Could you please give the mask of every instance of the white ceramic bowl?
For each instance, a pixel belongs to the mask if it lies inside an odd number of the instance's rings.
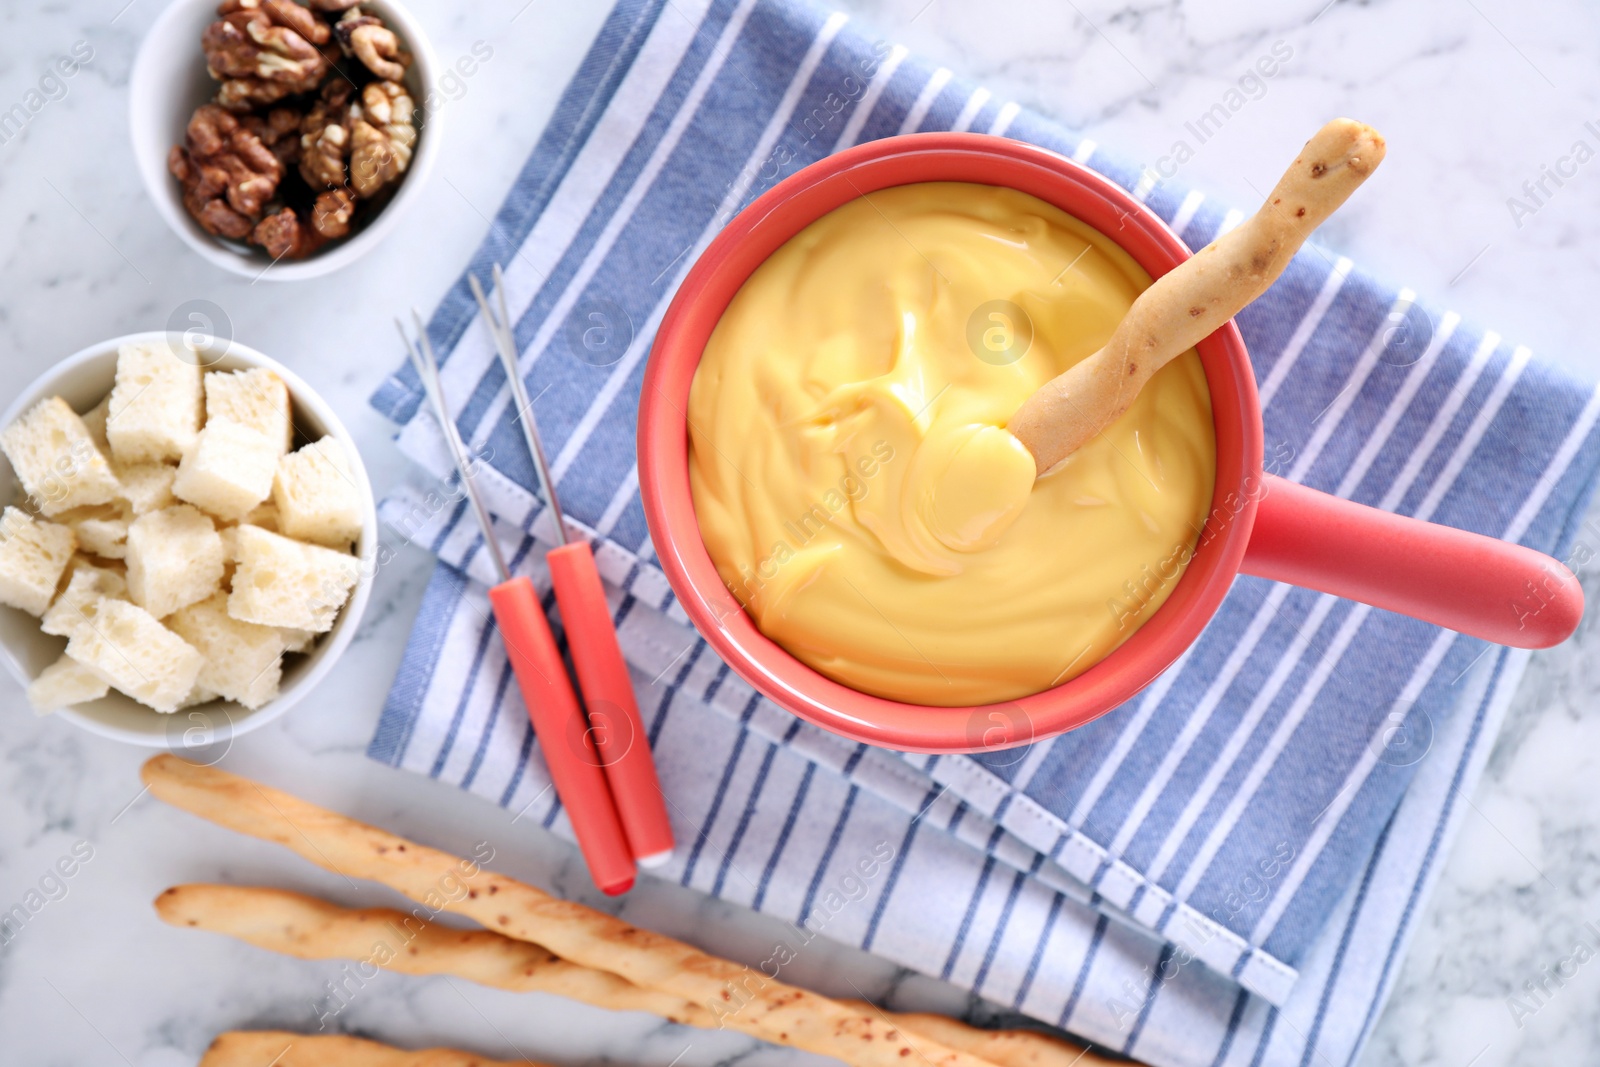
[[[206,232],[183,207],[180,186],[166,168],[170,148],[184,141],[186,124],[195,109],[216,95],[217,82],[208,75],[200,41],[205,27],[216,19],[217,0],[172,0],[148,31],[140,47],[130,77],[130,123],[134,155],[145,186],[159,213],[182,239],[207,260],[237,275],[281,281],[301,280],[328,274],[362,257],[391,232],[419,198],[436,158],[441,140],[439,122],[423,104],[439,70],[437,60],[416,18],[392,0],[365,0],[363,5],[393,28],[414,58],[404,81],[419,109],[419,137],[412,163],[393,198],[353,236],[303,260],[273,262],[261,249],[221,239]]]
[[[353,439],[329,406],[300,378],[273,359],[243,345],[218,339],[205,351],[204,366],[221,371],[265,366],[280,376],[289,389],[298,444],[329,434],[344,444],[362,500],[362,534],[356,550],[362,562],[356,587],[330,631],[322,635],[310,654],[287,659],[279,696],[254,711],[224,699],[169,715],[156,712],[113,690],[107,697],[53,713],[95,734],[133,744],[190,751],[223,743],[267,724],[304,698],[332,668],[353,638],[370,596],[378,538],[376,509],[370,483]],[[117,350],[121,344],[159,340],[170,336],[163,331],[123,336],[90,346],[64,360],[25,389],[0,417],[0,427],[8,426],[41,399],[58,394],[76,411],[86,411],[109,393],[114,383]],[[42,633],[38,619],[18,609],[0,606],[0,659],[23,686],[63,654],[66,639]],[[9,461],[0,452],[0,502],[17,503],[23,495]],[[26,707],[10,709],[11,714],[28,714]]]

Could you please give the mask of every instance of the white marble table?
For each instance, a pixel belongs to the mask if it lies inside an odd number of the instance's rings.
[[[1167,152],[1184,121],[1208,109],[1257,56],[1281,40],[1293,53],[1279,75],[1183,167],[1184,179],[1243,205],[1282,165],[1288,147],[1335,111],[1372,121],[1391,138],[1383,174],[1322,237],[1366,265],[1587,375],[1600,374],[1600,353],[1588,330],[1600,233],[1600,163],[1589,163],[1516,219],[1506,201],[1571,149],[1600,115],[1600,13],[1574,0],[1536,7],[1497,0],[1442,0],[1430,4],[1210,3],[1118,7],[1098,0],[846,0],[844,5],[895,38],[1152,164]],[[134,49],[162,0],[75,0],[0,14],[0,110],[21,99],[56,56],[87,40],[95,56],[0,154],[0,400],[64,354],[109,335],[159,327],[184,300],[208,299],[225,308],[237,337],[288,362],[341,409],[381,489],[404,473],[365,397],[397,358],[388,319],[410,303],[429,308],[463,264],[603,15],[597,5],[495,0],[470,5],[411,0],[446,62],[486,40],[495,53],[451,105],[447,149],[423,204],[374,257],[325,283],[255,284],[222,275],[189,252],[156,217],[135,177],[126,132],[126,84]],[[9,679],[0,686],[0,911],[17,901],[82,840],[94,854],[0,954],[0,1062],[188,1066],[217,1030],[235,1026],[316,1027],[315,1003],[341,967],[292,961],[158,923],[148,901],[172,882],[221,878],[314,889],[342,902],[375,899],[264,846],[227,835],[138,796],[138,752],[32,716]],[[1600,690],[1593,620],[1573,643],[1535,659],[1364,1063],[1456,1066],[1589,1061],[1600,1042],[1600,963],[1588,963],[1518,1028],[1504,999],[1570,953],[1585,921],[1600,921],[1600,720],[1587,709]],[[363,753],[429,568],[413,551],[385,567],[356,645],[317,696],[231,752],[227,766],[440,845],[463,848],[491,834],[511,872],[568,885],[569,849],[473,799],[368,762]],[[699,1067],[739,1057],[786,1065],[806,1059],[729,1035],[692,1033],[538,997],[514,997],[454,982],[382,976],[359,988],[339,1023],[402,1043],[434,1041],[568,1065],[608,1061]],[[760,959],[772,925],[675,888],[648,885],[628,898],[625,915],[737,957]],[[817,949],[797,964],[796,980],[843,993],[853,984],[903,1005],[967,1008],[962,994],[852,952]]]

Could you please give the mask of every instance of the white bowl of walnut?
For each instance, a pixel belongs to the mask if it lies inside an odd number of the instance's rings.
[[[91,346],[58,363],[15,398],[0,422],[0,661],[28,691],[29,703],[94,734],[129,743],[202,755],[268,723],[307,696],[332,668],[354,637],[369,597],[378,558],[374,498],[358,450],[335,413],[309,385],[275,360],[237,342],[157,332],[129,335]]]
[[[365,254],[393,229],[418,197],[434,162],[440,138],[426,101],[438,64],[415,18],[390,0],[173,0],[152,25],[141,46],[130,77],[130,132],[141,177],[160,214],[185,242],[210,261],[238,275],[284,281],[315,277],[337,270]]]

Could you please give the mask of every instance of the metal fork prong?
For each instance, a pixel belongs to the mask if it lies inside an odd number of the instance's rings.
[[[491,335],[506,376],[520,427],[532,461],[542,494],[551,512],[559,542],[564,545],[569,541],[563,512],[556,491],[534,412],[517,361],[516,347],[506,303],[504,277],[499,265],[495,264],[492,269],[499,311],[498,315],[494,312],[476,276],[469,274],[469,282]]]
[[[466,456],[466,450],[446,401],[435,355],[420,314],[413,310],[412,315],[417,328],[418,340],[414,345],[402,322],[397,317],[396,324],[444,434],[463,487],[479,524],[488,554],[501,582],[509,580],[510,572],[499,544],[494,535],[491,517],[474,485]]]

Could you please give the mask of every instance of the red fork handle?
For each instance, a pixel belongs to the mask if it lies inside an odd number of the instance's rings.
[[[1404,517],[1338,498],[1268,474],[1263,476],[1263,489],[1241,572],[1329,593],[1420,619],[1456,631],[1512,647],[1545,649],[1573,634],[1583,614],[1584,596],[1576,577],[1558,561],[1533,549],[1461,530]]]
[[[584,717],[533,584],[526,576],[520,576],[489,589],[489,597],[506,650],[557,793],[564,806],[595,885],[609,895],[624,893],[634,884],[636,868]]]
[[[675,842],[647,736],[590,546],[581,540],[548,551],[546,558],[579,683],[588,712],[591,735],[636,862],[647,868],[668,861]]]

